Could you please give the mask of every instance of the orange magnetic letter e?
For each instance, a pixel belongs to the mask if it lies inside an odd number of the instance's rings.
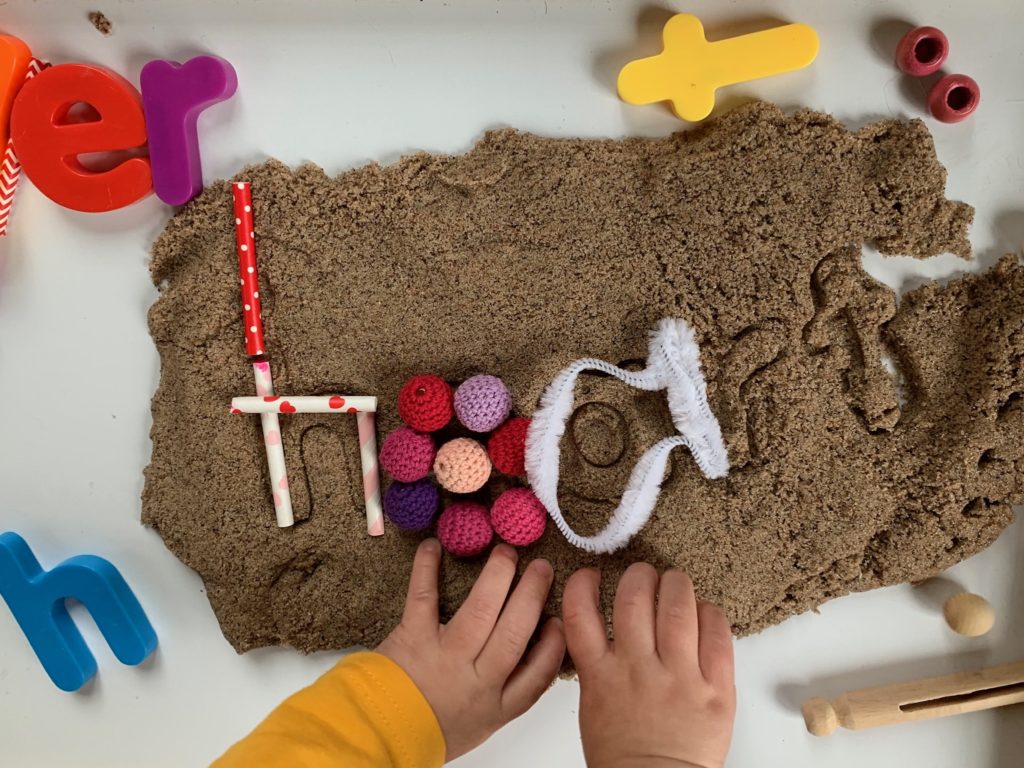
[[[89,170],[79,159],[80,154],[111,153],[139,148],[146,144],[146,129],[140,94],[127,80],[101,67],[83,64],[62,64],[45,70],[25,84],[14,103],[11,116],[11,136],[24,171],[38,188],[53,201],[67,208],[88,212],[110,211],[130,205],[153,191],[149,158],[136,156],[129,157],[108,170]],[[87,104],[99,118],[85,121],[74,116],[73,107]]]

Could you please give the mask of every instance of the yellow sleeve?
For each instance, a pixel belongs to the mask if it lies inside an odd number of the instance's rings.
[[[346,657],[311,686],[296,693],[281,704],[248,736],[236,744],[213,764],[213,768],[437,768],[444,764],[446,746],[440,727],[429,704],[405,672],[386,656],[370,652],[361,652]]]

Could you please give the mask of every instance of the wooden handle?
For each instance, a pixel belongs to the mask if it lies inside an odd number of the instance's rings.
[[[954,715],[1024,702],[1024,661],[1001,666],[848,692],[831,701],[820,698],[808,699],[803,706],[803,713],[808,732],[819,736],[829,735],[839,726],[853,730]]]

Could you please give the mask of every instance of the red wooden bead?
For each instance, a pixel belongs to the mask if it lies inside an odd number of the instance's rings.
[[[923,26],[910,30],[900,41],[896,50],[896,63],[900,70],[912,76],[923,76],[936,72],[946,60],[949,48],[948,39],[942,31],[934,27]]]
[[[928,100],[929,110],[933,117],[944,123],[954,123],[963,120],[975,111],[980,101],[980,89],[977,83],[970,77],[960,74],[951,74],[939,80],[931,89]]]

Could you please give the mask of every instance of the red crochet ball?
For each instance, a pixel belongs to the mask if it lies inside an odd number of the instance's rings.
[[[467,557],[478,555],[485,550],[490,543],[493,534],[486,507],[475,502],[457,502],[445,509],[438,520],[437,529],[438,538],[443,547],[454,556]]]
[[[398,398],[398,412],[400,417],[407,425],[420,432],[433,432],[441,429],[449,423],[453,416],[453,393],[451,387],[440,377],[433,375],[418,375],[407,381],[400,391]]]
[[[493,466],[502,473],[513,476],[520,476],[525,474],[525,443],[531,419],[521,417],[511,419],[498,427],[488,440],[488,450]]]
[[[526,488],[513,488],[504,492],[495,501],[490,512],[490,521],[495,531],[504,541],[514,546],[524,546],[532,544],[541,538],[546,528],[547,512],[544,506],[532,491]]]

